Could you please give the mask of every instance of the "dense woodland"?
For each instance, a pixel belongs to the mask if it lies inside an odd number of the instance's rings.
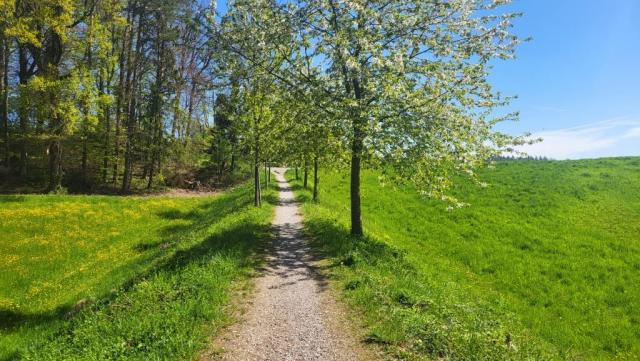
[[[204,152],[210,144],[216,93],[211,80],[212,49],[206,32],[210,9],[200,6],[197,1],[135,1],[101,0],[73,1],[17,1],[2,1],[2,69],[2,175],[13,182],[53,191],[66,187],[80,192],[105,188],[119,189],[124,191],[166,183],[181,186],[192,180]]]
[[[352,233],[362,234],[360,215],[360,173],[363,166],[382,170],[381,182],[412,183],[421,194],[459,206],[464,203],[448,194],[455,175],[464,174],[481,184],[474,171],[489,160],[528,140],[493,131],[495,123],[516,118],[517,114],[496,115],[510,99],[493,90],[487,79],[492,60],[513,58],[520,39],[510,34],[511,20],[519,15],[499,13],[503,0],[445,1],[236,0],[228,2],[225,12],[218,12],[215,1],[181,0],[0,0],[1,120],[2,137],[0,186],[7,191],[28,190],[59,192],[132,191],[159,186],[195,187],[221,184],[254,173],[254,204],[261,205],[260,174],[274,163],[299,167],[314,186],[314,199],[318,199],[318,166],[350,168]]]

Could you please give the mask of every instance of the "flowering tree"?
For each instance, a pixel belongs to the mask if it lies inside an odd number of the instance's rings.
[[[243,0],[229,3],[229,10],[215,29],[217,44],[223,51],[218,54],[219,74],[232,85],[232,95],[239,105],[238,113],[232,116],[232,121],[240,140],[249,151],[253,162],[254,184],[254,204],[258,207],[261,203],[260,174],[259,169],[261,161],[267,164],[277,148],[279,137],[274,135],[280,129],[283,118],[275,116],[280,100],[280,82],[270,74],[283,65],[282,49],[291,41],[289,28],[285,22],[274,23],[273,11],[276,7],[275,2],[268,0],[247,1]],[[237,55],[241,51],[242,56]]]
[[[249,56],[255,43],[235,42],[230,48],[236,55],[265,70],[296,94],[312,93],[313,104],[340,129],[344,130],[343,142],[350,150],[351,178],[351,234],[362,235],[360,184],[360,174],[363,163],[382,169],[388,178],[398,182],[411,181],[423,195],[444,200],[458,206],[463,204],[447,194],[453,174],[462,173],[476,179],[475,170],[486,163],[488,159],[525,141],[526,137],[514,137],[492,130],[497,122],[514,118],[516,114],[493,118],[496,109],[509,101],[493,90],[487,79],[491,59],[512,59],[516,46],[522,41],[508,32],[517,14],[498,14],[498,8],[509,0],[292,0],[283,2],[260,1],[261,16],[270,20],[254,24],[253,33],[266,34],[273,25],[290,24],[288,30],[295,41],[284,49],[281,43],[259,43],[283,59],[281,66],[267,69],[264,63]]]
[[[484,164],[486,160],[524,139],[492,131],[496,123],[512,116],[490,119],[494,109],[508,101],[493,90],[487,79],[490,60],[512,58],[520,40],[509,33],[512,19],[519,14],[497,14],[496,9],[509,1],[499,0],[484,1],[364,0],[302,0],[290,5],[282,12],[298,25],[301,43],[306,61],[324,70],[319,77],[297,77],[333,101],[342,116],[336,119],[345,121],[351,153],[351,232],[355,235],[362,235],[360,188],[360,170],[363,162],[386,169],[393,168],[392,177],[399,181],[410,180],[422,194],[461,204],[447,194],[453,174],[461,172],[475,178],[474,169]]]

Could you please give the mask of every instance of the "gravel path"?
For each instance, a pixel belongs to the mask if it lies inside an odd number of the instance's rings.
[[[302,236],[302,220],[292,191],[284,176],[285,169],[275,169],[276,177],[280,190],[280,202],[276,209],[274,224],[277,237],[267,264],[261,276],[257,278],[255,294],[241,322],[231,328],[220,343],[224,351],[221,357],[225,360],[247,361],[255,360],[369,360],[356,338],[347,331],[344,315],[329,293],[326,284],[314,268],[311,253]]]

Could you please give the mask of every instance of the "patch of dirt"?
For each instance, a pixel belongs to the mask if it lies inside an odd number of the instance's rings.
[[[216,191],[206,190],[192,190],[173,188],[166,191],[147,195],[149,196],[162,197],[208,197],[217,195],[221,192]]]

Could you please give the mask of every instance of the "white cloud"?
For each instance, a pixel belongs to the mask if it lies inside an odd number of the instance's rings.
[[[640,138],[640,127],[634,127],[636,128],[629,129],[625,135],[624,134],[624,138]]]
[[[634,138],[640,138],[640,121],[621,118],[617,118],[600,122],[592,123],[576,127],[533,133],[534,138],[543,138],[542,142],[531,145],[523,146],[519,149],[532,156],[543,156],[555,159],[568,159],[591,158],[609,156],[640,155],[640,141]]]

